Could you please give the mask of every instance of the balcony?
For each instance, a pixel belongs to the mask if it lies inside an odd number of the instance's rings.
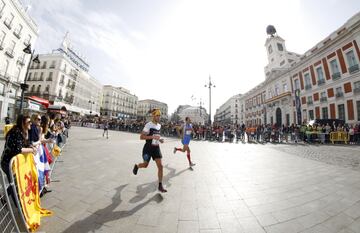
[[[336,98],[340,98],[344,96],[344,93],[343,92],[339,92],[337,93],[336,94]]]
[[[12,28],[12,26],[11,22],[7,21],[9,20],[7,18],[4,22],[4,23],[9,30],[13,29]]]
[[[309,90],[313,88],[312,87],[311,84],[307,84],[306,86],[305,84],[305,90]]]
[[[46,65],[45,64],[41,66],[41,69],[46,69]]]
[[[71,87],[71,91],[72,89],[74,92],[75,87],[75,84],[74,83]]]
[[[360,94],[360,87],[357,87],[353,89],[354,94]]]
[[[23,57],[19,57],[17,61],[18,64],[22,66],[24,66],[25,65],[24,60],[24,58]]]
[[[46,81],[53,81],[52,76],[51,78],[50,76],[46,78]]]
[[[15,30],[13,33],[15,36],[16,37],[19,39],[21,38],[21,35],[19,30]]]
[[[49,67],[50,69],[54,69],[55,67],[55,65],[50,65]]]
[[[327,97],[321,97],[320,100],[320,102],[326,102],[327,101]]]
[[[13,49],[8,48],[5,53],[8,57],[13,58],[14,56],[14,54]]]
[[[349,69],[349,73],[351,74],[359,71],[359,65],[357,64],[354,65],[348,68]]]
[[[307,101],[307,104],[308,106],[313,105],[313,101]]]
[[[335,72],[337,73],[333,73],[332,76],[332,80],[334,80],[334,81],[339,79],[341,77],[340,72]]]
[[[325,79],[321,79],[319,80],[318,81],[318,86],[325,84]]]

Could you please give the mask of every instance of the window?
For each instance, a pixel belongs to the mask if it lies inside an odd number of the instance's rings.
[[[37,89],[37,93],[40,93],[41,89],[41,85],[38,85]]]
[[[321,92],[321,96],[319,97],[324,98],[328,97],[326,96],[326,92]]]
[[[44,61],[42,67],[40,68],[45,69],[47,68],[47,61]]]
[[[332,73],[333,74],[339,73],[339,71],[338,64],[336,59],[335,59],[331,61],[330,60],[330,65]]]
[[[52,61],[50,67],[48,68],[55,68],[55,61]]]
[[[6,34],[4,31],[1,31],[0,36],[0,47],[2,47]]]
[[[31,35],[28,35],[26,40],[24,42],[25,45],[27,45],[31,43],[31,37],[32,39]]]
[[[45,89],[45,92],[49,92],[50,86],[51,85],[47,85]]]
[[[340,104],[339,106],[338,104],[338,118],[341,120],[345,120],[345,109],[344,104]]]
[[[342,91],[342,87],[338,87],[334,90],[336,90],[336,96],[339,96],[337,95],[344,93]]]
[[[273,52],[272,47],[270,44],[268,48],[268,53],[271,54]]]
[[[328,119],[328,109],[329,108],[325,107],[323,108],[322,109],[322,118],[324,119]]]
[[[28,79],[26,80],[31,81],[31,79],[32,73],[29,73],[28,75]]]
[[[295,82],[295,90],[300,89],[300,83],[299,79],[296,79]]]
[[[317,77],[318,82],[319,81],[324,80],[324,77],[322,67],[318,67],[317,69],[316,67]]]
[[[313,100],[312,96],[308,96],[307,98],[307,102],[308,106],[309,104],[313,104]]]
[[[4,90],[5,86],[3,83],[0,83],[0,95],[3,95],[4,94]]]
[[[277,83],[275,86],[275,96],[279,95],[280,93],[279,92],[279,88]]]
[[[283,45],[281,43],[277,43],[277,46],[279,51],[283,51]]]
[[[311,89],[312,86],[311,85],[310,75],[311,74],[307,73],[304,75],[305,81],[305,89],[307,90]]]
[[[14,31],[14,35],[18,38],[20,39],[21,32],[23,28],[24,27],[20,24],[19,23],[18,29],[17,27]]]
[[[356,120],[360,121],[360,101],[357,101],[356,103],[357,109],[357,113],[358,119]]]
[[[283,66],[285,64],[285,60],[284,60],[280,62],[280,66]]]
[[[31,90],[32,93],[36,92],[35,91],[35,85],[32,85]]]
[[[14,51],[15,45],[16,45],[15,41],[11,41],[9,48],[9,49],[11,52],[12,54]]]
[[[9,14],[11,15],[5,19],[4,24],[10,29],[11,29],[11,25],[14,18],[14,15],[13,14]]]
[[[357,63],[353,50],[352,50],[348,52],[347,51],[346,56],[348,64],[349,68],[350,67],[357,65]]]
[[[314,110],[310,110],[308,111],[309,115],[309,120],[314,120]]]
[[[284,85],[283,83],[283,91],[285,92],[289,91],[288,90],[286,82]]]
[[[2,13],[5,6],[5,2],[2,0],[0,0],[0,16],[1,14]]]
[[[34,74],[34,79],[32,80],[37,81],[37,77],[38,73],[36,71]]]

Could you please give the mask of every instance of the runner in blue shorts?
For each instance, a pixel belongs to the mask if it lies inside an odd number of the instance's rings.
[[[174,153],[175,155],[176,151],[187,152],[187,157],[189,164],[190,167],[195,166],[195,162],[194,164],[191,160],[189,144],[191,140],[191,136],[193,131],[193,129],[190,118],[188,117],[186,117],[184,126],[182,128],[182,133],[180,134],[179,130],[178,133],[179,137],[181,135],[182,140],[181,141],[183,145],[183,148],[174,148]]]

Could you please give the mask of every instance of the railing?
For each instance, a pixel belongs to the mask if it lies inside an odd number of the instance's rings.
[[[322,79],[318,80],[318,86],[319,86],[325,83],[325,79]]]
[[[19,40],[21,37],[20,31],[18,30],[15,30],[13,33]]]
[[[343,92],[339,92],[337,93],[336,94],[336,98],[340,98],[344,96],[344,93]]]
[[[24,58],[23,57],[19,57],[17,61],[19,65],[24,66],[25,65]]]
[[[15,57],[14,56],[13,49],[8,48],[5,53],[6,53],[7,56],[11,58]]]
[[[349,134],[346,132],[331,132],[330,135],[330,140],[334,145],[334,142],[345,142],[343,143],[347,144],[349,140]]]
[[[340,72],[335,72],[337,73],[333,73],[332,76],[332,80],[336,80],[340,78],[341,74],[340,76]]]
[[[326,102],[327,101],[327,97],[321,97],[320,100],[320,102]]]
[[[46,79],[46,81],[53,81],[52,77],[48,76]]]
[[[10,21],[9,23],[7,18],[4,22],[4,23],[9,30],[13,29],[12,28],[11,22]]]
[[[354,73],[358,71],[359,71],[359,65],[357,64],[354,65],[348,68],[349,69],[349,73]]]
[[[307,101],[307,105],[313,105],[313,101]]]
[[[309,90],[313,88],[312,87],[311,84],[307,84],[309,85],[305,85],[305,90]]]

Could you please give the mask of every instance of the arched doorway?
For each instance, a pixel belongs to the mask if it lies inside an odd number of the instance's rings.
[[[282,125],[282,115],[281,110],[282,109],[278,108],[276,110],[276,126],[279,127]]]

